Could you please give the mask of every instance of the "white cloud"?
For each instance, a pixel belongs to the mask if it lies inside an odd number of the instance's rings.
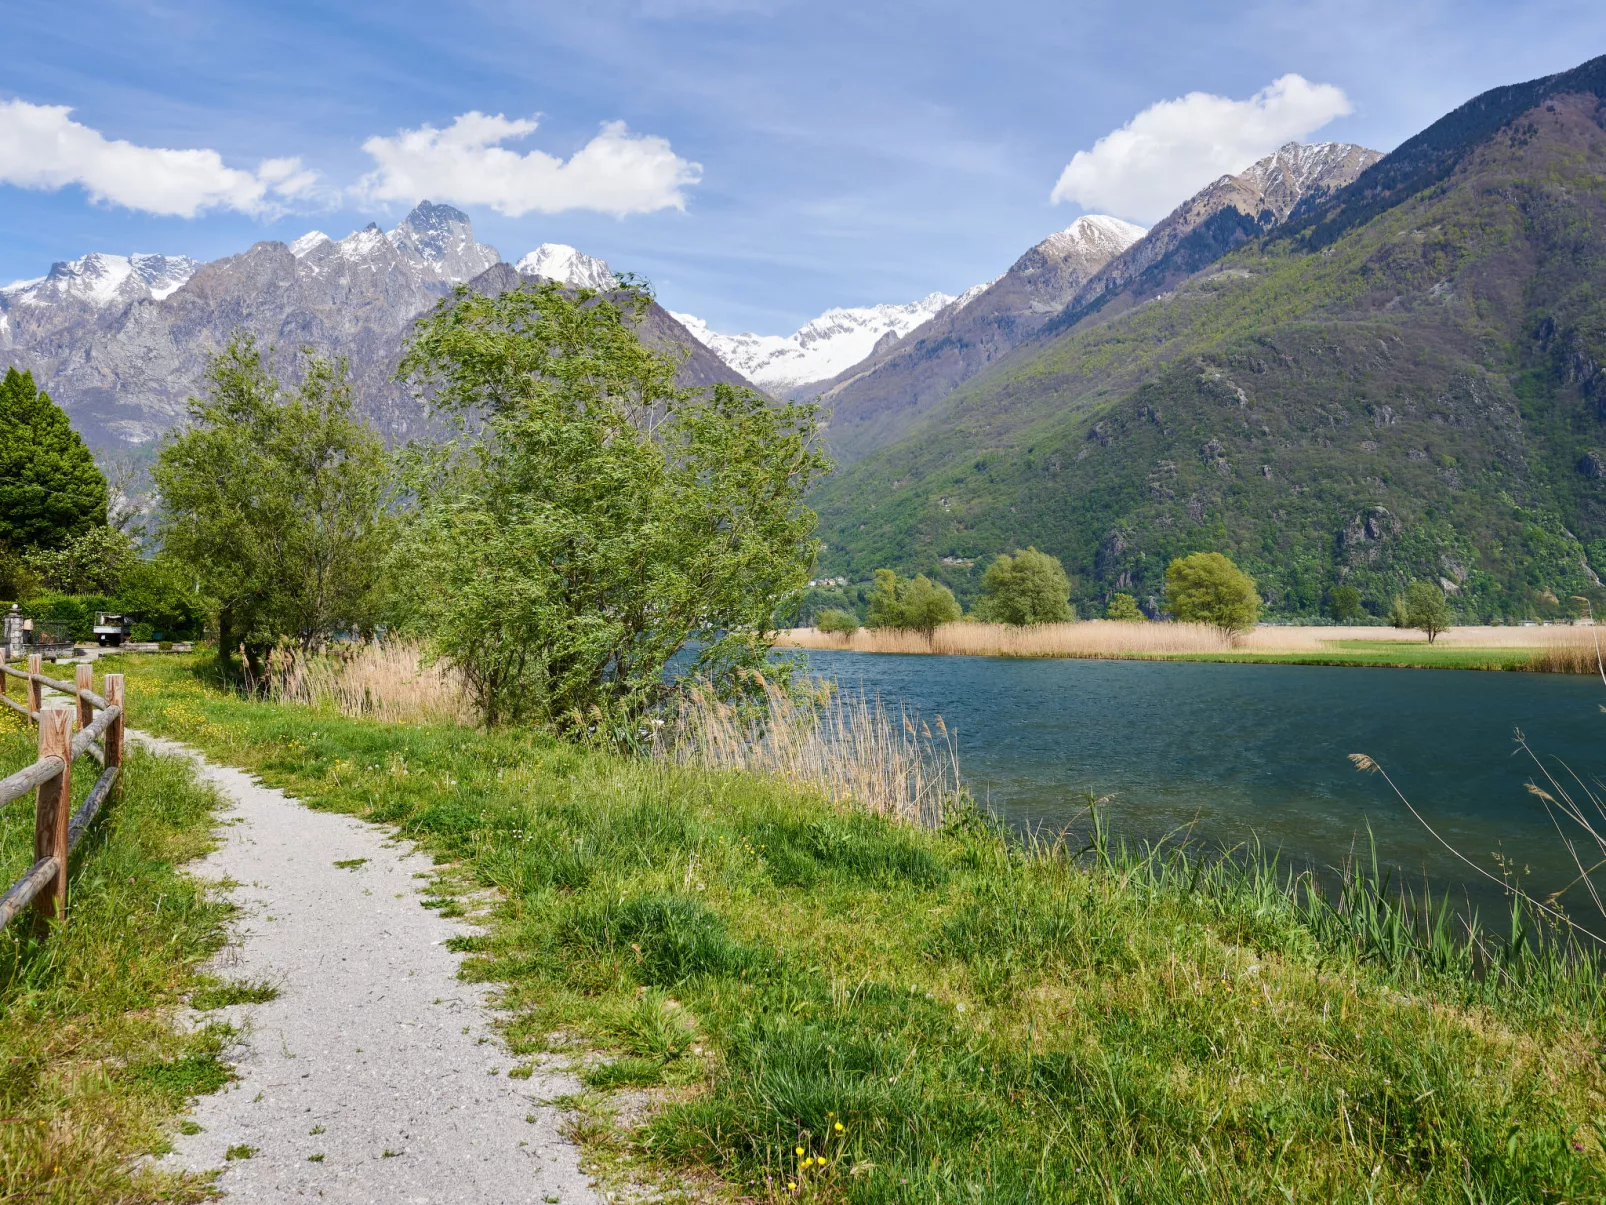
[[[1071,201],[1093,211],[1102,211],[1150,224],[1222,174],[1237,173],[1286,142],[1299,139],[1353,109],[1346,95],[1338,86],[1312,83],[1290,72],[1245,101],[1199,92],[1155,103],[1120,128],[1099,139],[1090,150],[1078,151],[1063,171],[1051,195],[1052,202]]]
[[[269,159],[255,172],[229,168],[215,150],[201,149],[180,150],[140,146],[124,140],[108,139],[98,131],[70,119],[70,107],[41,105],[16,100],[0,103],[0,183],[49,192],[73,185],[83,186],[93,201],[161,215],[191,217],[208,209],[227,208],[250,214],[270,213],[280,208],[282,200],[307,195],[314,190],[316,176],[294,159]]]
[[[566,161],[536,149],[522,155],[499,144],[533,134],[538,124],[537,118],[513,119],[474,111],[459,116],[445,130],[427,126],[399,132],[395,137],[372,137],[362,145],[378,166],[359,183],[358,192],[370,200],[412,203],[426,196],[444,201],[485,205],[509,217],[582,209],[622,216],[685,206],[685,188],[700,181],[702,168],[677,156],[663,137],[632,134],[622,122],[611,122]]]

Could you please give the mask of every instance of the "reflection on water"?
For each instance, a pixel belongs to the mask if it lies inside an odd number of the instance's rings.
[[[1041,660],[848,654],[809,652],[812,672],[908,701],[926,715],[941,714],[958,733],[962,766],[975,794],[1012,824],[1062,827],[1084,810],[1088,794],[1107,797],[1112,826],[1119,834],[1154,838],[1188,825],[1205,840],[1231,844],[1255,837],[1300,865],[1332,866],[1342,861],[1371,825],[1382,857],[1405,870],[1409,879],[1463,885],[1471,876],[1422,830],[1377,777],[1355,771],[1346,755],[1358,752],[1373,755],[1441,834],[1486,867],[1495,849],[1531,870],[1529,889],[1542,894],[1566,884],[1574,873],[1542,804],[1524,789],[1535,767],[1514,751],[1513,732],[1521,728],[1536,751],[1564,762],[1588,781],[1606,773],[1606,688],[1591,678],[1511,673],[1121,661]],[[1466,884],[1482,907],[1491,897]]]

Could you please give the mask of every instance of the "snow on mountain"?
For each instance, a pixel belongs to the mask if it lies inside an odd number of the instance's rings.
[[[905,305],[882,304],[871,307],[829,309],[790,335],[724,334],[711,330],[706,322],[692,315],[676,313],[672,316],[735,370],[769,392],[780,394],[813,382],[826,380],[865,359],[886,336],[901,337],[955,303],[957,298],[939,292]]]
[[[0,290],[0,305],[52,305],[67,302],[78,302],[97,308],[112,304],[150,298],[165,298],[184,284],[201,264],[190,257],[153,254],[120,255],[94,252],[73,261],[57,261],[46,276],[28,281],[21,281]]]
[[[612,289],[617,282],[607,263],[600,259],[586,255],[575,248],[564,244],[545,243],[519,260],[516,266],[520,273],[556,281],[567,286],[603,290]]]
[[[1077,219],[1066,229],[1049,236],[1036,247],[1047,257],[1062,260],[1075,255],[1091,255],[1106,261],[1124,251],[1147,233],[1146,228],[1107,215],[1087,215]]]
[[[300,259],[319,246],[332,241],[328,235],[320,231],[311,231],[290,243],[290,250],[295,257]]]

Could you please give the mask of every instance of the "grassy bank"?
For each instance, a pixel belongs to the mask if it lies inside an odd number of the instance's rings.
[[[831,805],[814,793],[750,775],[672,767],[559,745],[532,734],[373,722],[289,704],[249,704],[209,688],[181,658],[127,659],[135,722],[251,768],[315,805],[392,823],[451,863],[450,880],[498,891],[485,935],[464,940],[473,974],[503,985],[515,1056],[579,1041],[613,1056],[586,1064],[575,1130],[600,1166],[719,1196],[830,1201],[1582,1201],[1606,1196],[1601,1130],[1606,1075],[1597,1056],[1606,1012],[1593,980],[1513,955],[1512,974],[1472,975],[1449,937],[1417,943],[1363,907],[1343,917],[1299,908],[1273,876],[1049,845],[1023,850],[968,812],[934,833]]]
[[[141,1172],[135,1162],[140,1155],[162,1150],[189,1097],[221,1086],[228,1073],[218,1058],[228,1034],[219,1026],[178,1033],[172,1015],[188,994],[207,985],[197,968],[221,941],[227,910],[180,870],[183,863],[210,848],[215,799],[192,780],[184,764],[129,749],[124,797],[111,803],[73,858],[68,928],[40,942],[28,937],[29,919],[19,918],[0,939],[0,1200],[69,1203],[197,1201],[210,1197],[205,1178]],[[0,878],[7,886],[32,863],[33,808],[26,798],[0,812]],[[38,735],[10,711],[0,711],[0,776],[35,760]],[[75,767],[74,796],[81,800],[93,780],[86,758]]]
[[[1378,627],[1260,627],[1230,641],[1206,625],[1177,623],[1125,623],[1095,620],[1021,628],[966,622],[944,625],[928,636],[915,631],[861,629],[847,636],[803,628],[778,633],[776,644],[782,647],[860,652],[1037,658],[1183,660],[1281,664],[1335,665],[1525,671],[1594,674],[1600,672],[1593,628],[1462,627],[1449,630],[1430,643],[1418,633]]]

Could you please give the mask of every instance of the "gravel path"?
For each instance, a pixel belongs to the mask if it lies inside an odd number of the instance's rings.
[[[457,978],[459,958],[443,944],[465,928],[419,906],[432,862],[397,843],[385,830],[350,817],[309,810],[280,791],[262,787],[242,771],[206,764],[193,750],[141,734],[129,734],[156,751],[188,755],[229,800],[222,846],[196,866],[200,875],[230,879],[243,914],[215,969],[220,978],[272,982],[280,990],[276,1000],[204,1014],[227,1017],[245,1036],[228,1057],[239,1079],[220,1092],[199,1098],[193,1116],[202,1132],[177,1138],[170,1159],[196,1170],[222,1168],[219,1185],[233,1202],[276,1202],[303,1200],[381,1205],[494,1205],[531,1202],[583,1205],[600,1200],[578,1165],[578,1149],[559,1134],[556,1110],[538,1103],[579,1088],[566,1073],[539,1065],[530,1080],[509,1079],[512,1061],[492,1032],[482,990]],[[227,1150],[252,1147],[250,1157],[226,1159]]]

